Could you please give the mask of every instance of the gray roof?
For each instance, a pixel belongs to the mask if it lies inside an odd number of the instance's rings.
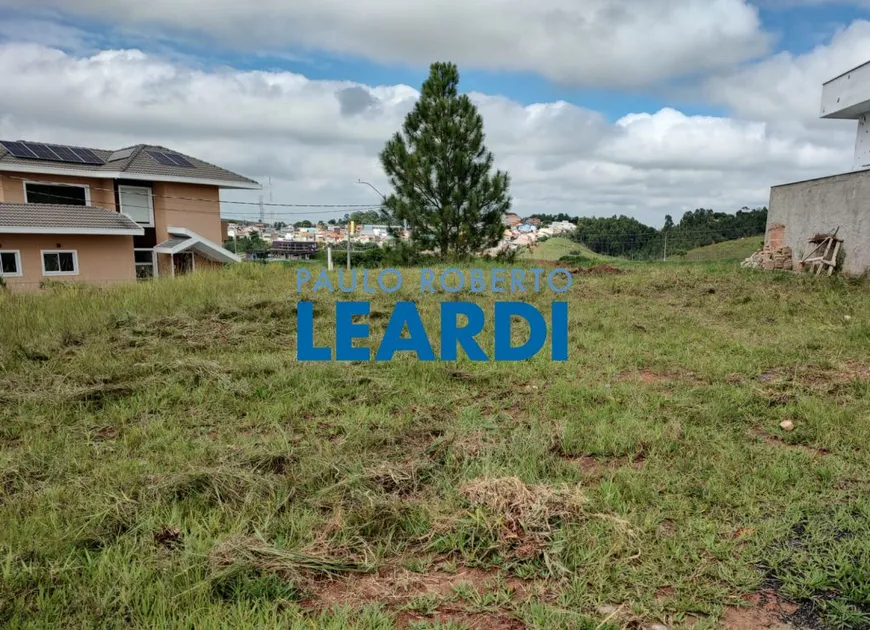
[[[156,181],[160,181],[161,177],[177,177],[225,182],[231,188],[234,184],[259,185],[256,181],[199,159],[162,146],[140,144],[118,150],[90,149],[106,163],[101,165],[74,163],[15,157],[0,144],[0,171],[7,165],[28,165],[86,172],[113,172],[128,173],[143,176],[153,176]],[[160,164],[148,154],[147,150],[166,152],[181,155],[193,164],[193,168]],[[42,143],[52,147],[61,145]]]
[[[192,241],[195,240],[188,236],[179,237],[174,236],[156,245],[157,248],[163,248],[172,249],[179,245],[188,241]]]
[[[123,214],[98,207],[51,204],[20,204],[0,203],[0,233],[57,233],[90,234],[95,233],[144,234],[143,228]]]

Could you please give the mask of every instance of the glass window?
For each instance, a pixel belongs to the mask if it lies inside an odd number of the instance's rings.
[[[22,273],[21,269],[20,256],[19,252],[16,250],[7,250],[5,251],[0,251],[0,276],[20,276]]]
[[[134,221],[142,225],[153,226],[153,212],[152,193],[151,189],[147,187],[129,186],[119,186],[120,210]]]
[[[155,277],[157,274],[155,253],[149,249],[138,249],[134,251],[134,256],[137,279],[146,279]]]
[[[75,251],[45,251],[42,253],[43,259],[43,267],[44,275],[74,275],[78,273],[77,264],[77,255]]]
[[[82,186],[55,184],[46,184],[26,182],[25,187],[26,199],[27,203],[56,204],[82,206],[87,205],[87,188]]]

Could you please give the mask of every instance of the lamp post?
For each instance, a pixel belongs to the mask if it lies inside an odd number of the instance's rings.
[[[368,186],[374,190],[383,200],[386,203],[386,197],[373,185],[369,182],[358,179],[357,183]],[[407,221],[406,218],[403,222],[403,231],[407,232]]]
[[[366,181],[364,181],[360,179],[358,179],[357,183],[364,185],[366,185],[373,189],[384,201],[386,201],[386,197],[372,184]]]

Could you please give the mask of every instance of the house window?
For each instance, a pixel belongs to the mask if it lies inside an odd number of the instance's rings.
[[[0,277],[7,276],[5,277],[22,276],[22,270],[20,256],[20,252],[17,250],[0,250]]]
[[[157,259],[156,252],[150,249],[136,249],[134,252],[136,275],[137,279],[147,279],[152,278],[158,275],[157,269]]]
[[[89,205],[89,186],[33,182],[24,182],[26,203],[56,204],[82,206]]]
[[[74,250],[68,250],[64,251],[56,250],[42,250],[43,271],[43,275],[49,276],[58,275],[78,275],[77,252]]]
[[[154,227],[152,192],[150,188],[146,187],[119,185],[118,190],[120,202],[120,211],[125,214],[138,224],[148,227]]]

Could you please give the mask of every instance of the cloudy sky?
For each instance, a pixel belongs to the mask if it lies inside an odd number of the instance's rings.
[[[388,186],[376,155],[414,103],[431,61],[447,60],[459,63],[462,89],[470,94],[483,113],[488,142],[500,167],[512,173],[514,208],[521,214],[560,212],[589,216],[629,215],[654,225],[700,206],[726,211],[766,204],[770,185],[850,170],[856,122],[819,120],[821,83],[870,59],[870,0],[365,0],[258,0],[0,0],[0,138],[77,144],[110,149],[141,142],[167,145],[262,181],[266,200],[290,204],[370,204],[380,199],[360,178],[387,192]],[[280,208],[273,218],[287,219],[340,217],[344,210]],[[245,216],[251,207],[225,204],[224,215]],[[226,194],[226,200],[258,200],[258,191]]]

